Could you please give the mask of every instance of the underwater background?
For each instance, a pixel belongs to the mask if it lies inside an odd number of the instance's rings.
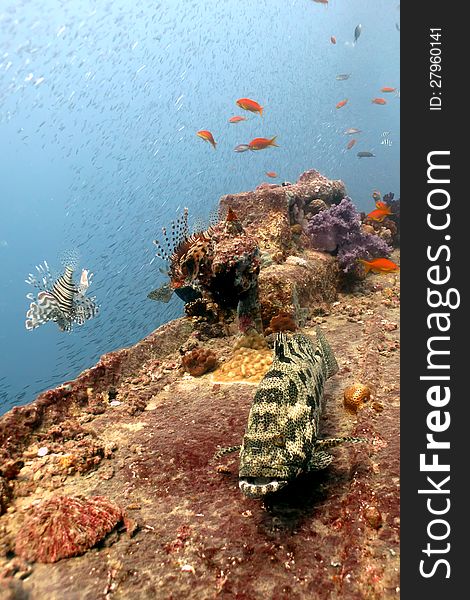
[[[385,107],[371,102],[385,85],[399,89],[399,4],[385,0],[332,0],[327,4],[306,0],[263,0],[242,3],[231,0],[177,0],[136,3],[125,0],[109,2],[38,0],[4,0],[0,7],[0,268],[0,412],[31,401],[39,392],[73,378],[107,352],[134,343],[165,322],[183,314],[183,302],[174,295],[167,305],[150,301],[146,294],[165,282],[152,242],[169,222],[188,207],[191,220],[208,217],[221,195],[253,189],[266,179],[266,171],[276,171],[279,181],[295,181],[302,172],[313,167],[330,179],[342,179],[358,210],[372,210],[372,190],[399,195],[399,94],[387,94]],[[95,273],[89,293],[97,298],[101,314],[68,334],[50,323],[31,332],[24,328],[30,287],[23,280],[45,259],[56,273],[61,271],[60,254],[69,248],[80,251],[80,266]],[[276,137],[279,147],[257,152],[234,153],[234,147],[257,136]],[[255,98],[264,108],[263,117],[242,111],[234,103],[240,97]],[[216,150],[195,135],[201,128],[211,130],[217,142]],[[360,129],[354,149],[345,149],[351,138],[343,132],[352,127]],[[228,119],[237,113],[249,116],[246,122],[228,124]],[[375,157],[357,158],[358,151],[371,151]],[[362,24],[361,36],[353,43],[356,25]],[[338,74],[351,74],[347,80],[336,80]],[[334,108],[343,99],[349,99],[344,108]]]

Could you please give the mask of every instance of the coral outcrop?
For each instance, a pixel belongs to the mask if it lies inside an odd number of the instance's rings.
[[[270,265],[260,271],[259,281],[261,312],[264,326],[269,328],[270,320],[281,312],[290,313],[298,324],[302,325],[313,310],[322,305],[328,305],[335,301],[339,284],[339,271],[336,259],[328,254],[311,250],[305,250],[302,254],[302,258],[295,256],[291,256],[283,263]]]

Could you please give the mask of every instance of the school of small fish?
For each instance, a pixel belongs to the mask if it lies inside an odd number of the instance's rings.
[[[147,198],[145,212],[157,205],[164,180],[165,168],[157,167],[161,158],[166,159],[166,145],[177,144],[179,149],[189,140],[195,148],[209,157],[217,157],[227,141],[222,126],[216,127],[207,114],[196,123],[181,119],[175,125],[175,137],[159,132],[159,121],[162,110],[174,111],[178,118],[186,112],[187,94],[183,83],[167,106],[160,105],[152,114],[151,105],[130,102],[119,94],[119,86],[127,82],[148,91],[148,97],[159,94],[158,65],[145,55],[145,44],[127,28],[116,28],[117,41],[109,39],[109,48],[123,46],[131,59],[120,65],[118,53],[107,55],[99,42],[87,49],[82,40],[93,40],[97,22],[104,32],[107,25],[130,18],[133,12],[124,8],[119,14],[98,9],[96,16],[92,10],[76,22],[72,13],[69,23],[43,24],[38,1],[31,3],[32,19],[18,14],[18,24],[6,8],[0,16],[4,31],[14,44],[17,31],[23,39],[0,58],[0,71],[5,78],[5,87],[1,93],[0,123],[6,124],[19,109],[26,93],[31,93],[30,110],[41,116],[32,128],[18,128],[18,139],[30,150],[35,133],[50,131],[50,141],[72,165],[72,179],[64,208],[70,216],[67,225],[69,235],[76,228],[82,231],[78,246],[87,248],[105,231],[125,231],[131,223],[133,232],[128,238],[111,235],[96,257],[105,264],[112,260],[115,268],[102,279],[97,271],[96,286],[92,288],[102,303],[114,296],[121,304],[130,281],[136,289],[145,281],[147,263],[136,266],[127,258],[142,215],[132,215],[127,224],[117,223],[110,204],[121,212],[138,196]],[[125,319],[126,328],[119,327],[120,317],[117,313],[106,319],[100,314],[97,330],[92,319],[98,315],[98,308],[80,309],[79,304],[89,300],[86,284],[90,285],[91,275],[73,269],[71,274],[64,268],[48,283],[49,289],[37,290],[52,293],[52,286],[57,282],[55,294],[66,281],[82,292],[73,294],[61,308],[62,316],[50,309],[54,301],[46,295],[33,299],[38,308],[49,298],[51,306],[43,306],[37,320],[34,306],[27,320],[37,326],[45,323],[44,314],[56,316],[48,320],[67,331],[79,324],[89,347],[96,345],[104,338],[114,347],[130,344],[137,332],[145,327],[145,318],[136,314]],[[271,106],[265,91],[244,87],[233,92],[233,100],[220,117],[228,132],[238,134],[253,126],[260,129],[229,144],[234,161],[249,161],[256,155],[281,156],[287,145],[287,132],[268,128]],[[348,62],[331,72],[332,85],[343,88],[331,101],[332,123],[337,117],[338,131],[352,137],[350,141],[340,137],[337,147],[338,152],[355,147],[355,152],[347,154],[348,160],[363,158],[379,155],[390,142],[383,140],[377,148],[364,146],[369,127],[354,118],[353,127],[343,120],[354,116],[355,99],[349,88],[358,79],[353,65]],[[335,28],[323,35],[322,42],[331,54],[338,55],[347,39],[363,51],[368,41],[369,25],[364,21],[346,34]],[[400,95],[397,83],[387,77],[367,93],[366,102],[376,96],[384,96],[388,105],[392,105]],[[134,15],[145,34],[150,36],[156,27],[161,29],[162,49],[173,43],[171,29],[162,28],[159,14],[146,23],[145,17]],[[84,226],[87,216],[80,206],[87,197],[96,199],[99,231]],[[57,38],[68,52],[51,60],[50,43],[43,43],[37,35],[43,27],[47,40]],[[260,175],[273,179],[283,176],[280,165],[274,162],[260,169]],[[64,348],[62,362],[69,365],[74,362],[76,348],[66,341],[59,344]],[[335,11],[335,3],[327,0],[313,0],[312,11]],[[110,70],[109,81],[92,87],[102,75],[98,66],[102,60]],[[116,144],[116,138],[129,140],[128,153]],[[191,60],[185,59],[187,63],[178,74],[184,83]],[[116,187],[111,189],[104,175],[111,169]],[[91,175],[82,161],[73,159],[82,155],[89,156]],[[165,302],[170,291],[163,285],[160,293],[154,294]],[[65,88],[61,79],[63,72],[71,72],[70,84]],[[135,170],[137,162],[141,166],[143,183],[137,181]],[[387,114],[388,106],[373,106],[369,110]],[[46,137],[41,135],[38,150],[47,151]],[[348,96],[348,101],[337,112],[334,103]],[[167,210],[170,193],[165,192],[161,212]],[[93,145],[94,130],[103,144],[99,149]],[[89,358],[86,352],[78,349],[83,365]],[[122,336],[122,329],[130,332],[126,340]],[[12,58],[17,49],[18,65]],[[166,77],[164,84],[167,88],[171,83]],[[169,61],[169,72],[176,65]],[[151,264],[153,255],[149,251],[148,258]],[[11,106],[4,102],[11,96]],[[57,375],[62,366],[57,363]],[[70,144],[69,139],[81,140]],[[96,115],[96,122],[88,115]],[[2,239],[0,246],[8,244]]]

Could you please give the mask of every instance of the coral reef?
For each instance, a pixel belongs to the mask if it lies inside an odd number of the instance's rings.
[[[215,355],[211,350],[204,348],[196,348],[185,354],[182,358],[182,365],[185,371],[189,373],[192,376],[198,377],[210,371],[214,370],[217,365],[217,360]]]
[[[135,372],[142,364],[143,358],[165,356],[182,344],[193,330],[192,322],[182,319],[178,319],[164,325],[131,348],[126,348],[104,355],[96,365],[86,370],[76,379],[39,395],[36,400],[25,406],[15,407],[0,418],[0,471],[3,467],[4,463],[21,454],[23,448],[40,429],[58,425],[67,420],[70,415],[79,413],[87,406],[88,398],[86,390],[90,386],[94,388],[95,392],[108,390],[111,385],[117,390],[118,381]],[[151,394],[153,388],[147,384],[146,390]]]
[[[379,236],[364,232],[361,228],[361,222],[360,215],[354,206],[350,198],[345,197],[339,204],[321,212],[311,218],[308,225],[308,229],[312,242],[315,247],[330,253],[336,253],[339,264],[344,273],[357,270],[357,260],[361,258],[372,259],[372,258],[388,256],[392,249]]]
[[[253,235],[257,238],[261,252],[268,252],[276,263],[283,261],[291,251],[292,245],[303,245],[302,231],[307,225],[307,215],[319,209],[318,201],[324,202],[325,207],[338,202],[346,195],[346,190],[342,181],[329,180],[317,171],[312,169],[303,173],[296,183],[276,184],[265,184],[252,191],[222,196],[220,203],[222,210],[232,207],[248,234]]]
[[[241,348],[264,349],[268,347],[267,343],[264,337],[255,330],[251,329],[236,338],[233,345],[233,349],[237,350]]]
[[[27,516],[16,538],[15,549],[17,555],[29,561],[36,561],[46,563],[52,563],[62,559],[82,554],[94,546],[123,519],[123,510],[103,496],[96,496],[91,498],[59,496],[45,501],[32,508],[31,514]]]
[[[349,410],[353,412],[357,412],[357,410],[363,407],[363,405],[369,401],[371,396],[371,392],[370,388],[366,385],[359,383],[355,383],[347,387],[344,391],[344,406]]]

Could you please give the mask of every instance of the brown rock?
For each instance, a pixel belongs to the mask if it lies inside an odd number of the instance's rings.
[[[303,264],[284,263],[279,265],[273,265],[261,270],[259,278],[260,301],[263,323],[267,328],[271,319],[281,312],[286,312],[295,316],[296,320],[305,321],[305,312],[310,312],[316,305],[325,303],[330,304],[336,299],[338,282],[338,268],[335,259],[327,254],[315,251],[305,251],[303,258]]]

